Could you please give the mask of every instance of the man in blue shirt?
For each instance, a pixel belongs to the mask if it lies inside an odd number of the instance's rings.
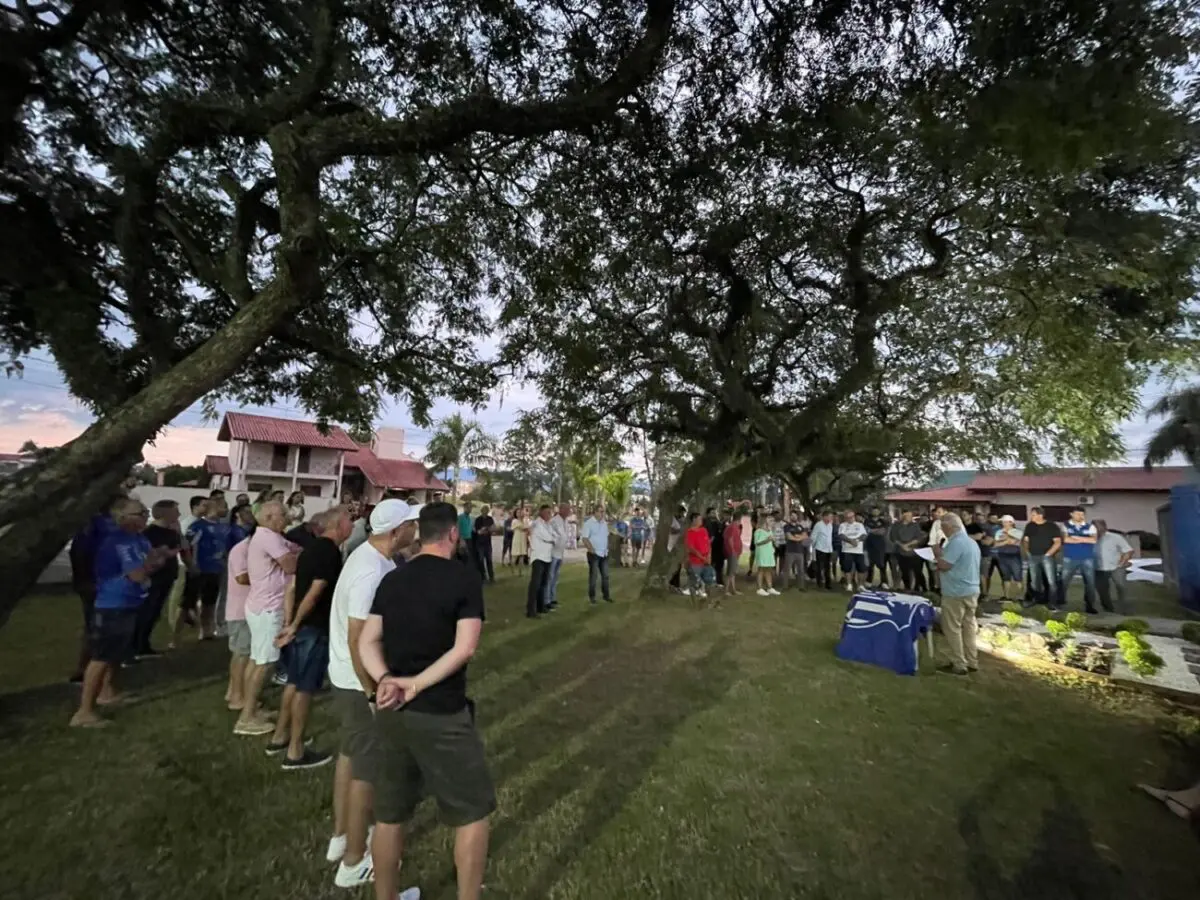
[[[978,669],[976,642],[976,611],[980,588],[981,553],[979,545],[966,534],[962,519],[956,514],[950,513],[941,517],[940,522],[944,544],[933,546],[935,565],[940,577],[941,589],[941,625],[948,647],[949,663],[937,669],[943,673],[964,676]]]
[[[68,552],[72,573],[72,585],[81,601],[84,628],[77,667],[70,679],[71,683],[82,683],[85,670],[90,658],[90,631],[92,626],[96,591],[94,565],[96,553],[104,539],[118,530],[109,513],[113,504],[125,496],[120,494],[106,502],[98,513],[91,518],[73,537]]]
[[[191,611],[200,605],[200,640],[215,639],[215,612],[225,574],[231,527],[227,520],[228,508],[222,499],[207,500],[202,509],[202,517],[191,523],[186,534],[192,553],[192,570],[185,593],[183,609]],[[177,622],[176,644],[178,643],[188,618],[182,615]]]
[[[638,567],[642,564],[648,528],[648,524],[640,508],[635,508],[629,522],[631,551],[631,564]]]
[[[138,500],[127,498],[117,501],[112,510],[112,519],[118,529],[103,539],[95,554],[94,573],[96,593],[91,631],[90,660],[84,674],[81,705],[68,724],[75,727],[99,727],[110,724],[96,713],[96,705],[108,705],[118,700],[113,684],[113,672],[129,655],[135,633],[139,609],[146,598],[151,575],[173,552],[168,548],[151,549],[150,541],[142,534],[148,519],[148,511]]]
[[[1066,534],[1063,544],[1063,553],[1062,596],[1064,604],[1067,591],[1075,574],[1079,572],[1084,584],[1084,595],[1086,611],[1091,614],[1095,614],[1099,611],[1095,608],[1095,547],[1097,539],[1097,531],[1094,525],[1086,519],[1086,511],[1081,507],[1077,507],[1072,510],[1070,519],[1066,524]]]
[[[609,526],[607,521],[605,507],[601,505],[596,505],[593,516],[585,521],[580,532],[580,537],[587,549],[587,558],[589,570],[588,595],[591,604],[596,605],[596,575],[600,576],[602,594],[606,602],[612,602],[609,586],[608,553]]]

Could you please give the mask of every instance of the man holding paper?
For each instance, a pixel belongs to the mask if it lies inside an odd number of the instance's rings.
[[[980,588],[979,572],[981,557],[979,545],[967,536],[961,518],[952,512],[943,516],[940,521],[942,534],[946,537],[945,545],[932,547],[936,567],[941,580],[941,625],[948,647],[949,663],[937,670],[942,673],[963,676],[977,670],[976,631],[976,611]]]

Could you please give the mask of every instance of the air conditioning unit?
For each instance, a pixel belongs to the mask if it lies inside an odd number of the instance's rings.
[[[1079,506],[1090,506],[1096,503],[1094,495],[1079,495],[1077,502]]]

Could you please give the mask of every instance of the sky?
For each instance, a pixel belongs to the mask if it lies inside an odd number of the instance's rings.
[[[23,376],[13,375],[0,381],[0,452],[15,452],[28,439],[42,446],[57,446],[79,435],[93,419],[88,410],[71,396],[55,363],[45,355],[26,358]],[[226,455],[229,446],[216,440],[219,423],[205,421],[198,403],[174,421],[153,445],[145,447],[145,460],[155,466],[172,463],[190,465],[201,463],[207,454]],[[541,407],[541,395],[531,386],[509,383],[495,391],[487,405],[474,412],[444,401],[433,405],[434,420],[458,411],[476,417],[488,432],[499,435],[512,426],[521,412]],[[418,458],[423,458],[430,431],[413,426],[403,405],[392,402],[378,425],[405,428],[407,453]],[[1121,425],[1128,453],[1126,459],[1112,464],[1140,465],[1145,445],[1156,426],[1139,413]],[[231,409],[285,418],[309,418],[300,409],[281,401],[273,407],[221,407],[221,413]],[[1143,406],[1149,405],[1172,387],[1161,382],[1150,382],[1143,393]]]

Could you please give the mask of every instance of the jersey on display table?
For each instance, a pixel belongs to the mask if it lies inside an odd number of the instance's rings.
[[[935,616],[934,608],[930,602],[918,596],[869,591],[855,595],[849,604],[836,654],[841,659],[876,665],[907,676],[917,674],[918,641],[922,632],[929,638],[929,652],[932,657],[932,628]]]

